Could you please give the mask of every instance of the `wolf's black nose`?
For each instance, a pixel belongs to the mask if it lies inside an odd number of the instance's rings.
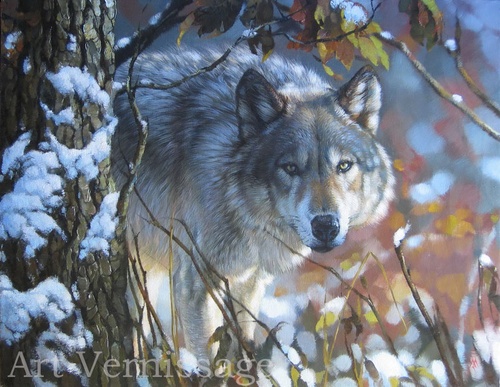
[[[311,223],[312,230],[313,236],[323,243],[328,244],[332,242],[336,237],[339,234],[340,228],[339,222],[336,216],[330,215],[319,215],[314,217]]]

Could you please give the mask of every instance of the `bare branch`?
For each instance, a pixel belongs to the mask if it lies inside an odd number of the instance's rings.
[[[162,11],[156,23],[150,24],[145,28],[139,31],[131,38],[129,43],[124,46],[115,49],[115,62],[117,67],[124,63],[136,53],[136,48],[139,47],[143,50],[150,46],[160,35],[168,31],[183,20],[184,16],[179,16],[180,11],[187,6],[192,3],[192,0],[172,0],[169,6]]]
[[[305,46],[310,45],[315,45],[319,43],[337,42],[342,40],[353,34],[359,33],[367,29],[372,22],[374,18],[377,11],[382,4],[381,2],[374,7],[372,3],[372,12],[370,16],[366,22],[360,26],[353,29],[349,31],[331,38],[322,38],[306,41],[301,41],[291,37],[288,33],[278,32],[272,35],[274,36],[284,36],[288,40],[294,43]],[[296,12],[300,12],[302,10]]]
[[[140,166],[147,142],[149,127],[147,121],[143,119],[140,111],[136,102],[135,94],[135,90],[132,86],[132,81],[134,66],[140,52],[140,48],[138,46],[129,64],[129,68],[126,83],[126,91],[138,132],[138,141],[133,161],[128,164],[128,177],[126,182],[120,191],[120,195],[117,207],[118,215],[121,223],[125,228],[128,207],[130,196],[135,186],[138,168]]]
[[[430,330],[435,342],[440,355],[448,377],[449,384],[453,386],[464,386],[464,384],[461,373],[455,374],[449,361],[445,347],[442,341],[441,332],[440,328],[442,324],[436,325],[430,315],[421,298],[418,290],[411,277],[402,248],[403,237],[398,244],[395,244],[395,251],[401,267],[405,279],[411,291],[413,297],[426,323]]]
[[[217,294],[215,294],[214,289],[220,288],[218,284],[214,282],[212,278],[205,276],[205,273],[200,266],[192,250],[189,248],[177,237],[169,230],[164,227],[156,218],[142,198],[136,188],[135,192],[139,200],[150,217],[149,223],[161,231],[172,240],[189,256],[208,292],[211,297],[221,312],[225,321],[227,322],[231,330],[242,345],[251,359],[253,357],[251,349],[243,338],[238,324],[236,320],[228,315]]]
[[[500,118],[500,106],[488,96],[478,87],[465,68],[462,60],[460,43],[461,33],[461,29],[459,21],[457,17],[455,31],[455,47],[451,48],[450,47],[446,47],[451,57],[454,59],[456,67],[458,71],[470,89],[483,103],[486,107],[490,109],[496,115]]]
[[[385,43],[397,49],[407,57],[415,68],[438,95],[449,102],[460,110],[476,124],[486,133],[495,140],[500,141],[500,133],[496,131],[482,120],[478,115],[463,102],[460,98],[456,98],[449,92],[434,78],[427,71],[421,62],[419,62],[408,48],[406,44],[386,34],[381,34],[377,33],[376,36]]]

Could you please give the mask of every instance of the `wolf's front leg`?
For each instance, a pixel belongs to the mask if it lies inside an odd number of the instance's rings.
[[[193,273],[194,267],[192,270],[186,269],[181,272],[176,284],[176,310],[178,311],[183,329],[186,348],[197,357],[198,361],[202,360],[205,362],[212,360],[215,356],[217,348],[209,348],[208,343],[209,339],[218,327],[223,324],[222,314],[200,278],[197,272]]]
[[[268,274],[263,272],[256,267],[237,277],[233,277],[229,279],[230,291],[233,298],[233,302],[239,324],[242,330],[243,338],[250,342],[254,342],[254,335],[257,324],[256,320],[258,317],[260,307],[260,303],[265,293],[266,286],[272,281],[273,277]]]

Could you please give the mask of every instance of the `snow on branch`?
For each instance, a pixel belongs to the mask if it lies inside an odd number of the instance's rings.
[[[11,238],[21,240],[25,243],[25,258],[34,258],[35,251],[47,244],[46,236],[55,230],[62,237],[63,233],[51,215],[57,209],[62,205],[63,197],[63,179],[54,172],[61,166],[54,152],[41,152],[35,149],[25,153],[25,149],[30,139],[29,133],[25,133],[10,147],[4,153],[1,178],[11,177],[15,174],[19,175],[12,192],[7,193],[0,199],[0,240]]]
[[[106,125],[102,127],[94,133],[90,142],[83,149],[71,149],[60,143],[54,135],[48,130],[46,134],[48,140],[48,144],[43,146],[48,150],[52,150],[56,155],[62,167],[63,166],[69,179],[74,179],[80,174],[84,176],[89,181],[96,178],[99,172],[99,163],[109,157],[111,148],[111,138],[116,127],[117,121],[115,117],[108,116]]]
[[[48,322],[49,328],[41,333],[37,339],[34,352],[35,356],[32,360],[30,366],[37,385],[41,376],[37,372],[41,363],[49,366],[58,374],[65,372],[83,376],[79,365],[68,360],[69,356],[92,345],[93,336],[84,326],[81,314],[75,310],[71,295],[66,287],[55,278],[49,278],[40,283],[36,287],[24,292],[16,290],[7,275],[0,273],[0,308],[3,312],[0,316],[0,340],[8,345],[21,341],[30,330],[32,321],[38,319],[43,319]],[[60,330],[59,324],[74,314],[76,319],[70,335]]]
[[[50,278],[38,284],[36,287],[25,292],[21,292],[15,289],[7,275],[1,273],[0,278],[0,310],[9,312],[0,314],[0,340],[7,343],[9,345],[20,340],[27,334],[30,329],[31,321],[37,318],[42,318],[51,324],[59,323],[68,317],[73,313],[74,307],[71,296],[65,286],[54,278]]]
[[[61,68],[57,73],[48,72],[46,75],[47,79],[51,82],[56,90],[63,95],[77,94],[82,100],[88,100],[107,108],[110,103],[110,97],[108,93],[100,87],[94,77],[85,70],[82,70],[77,67],[66,66]]]
[[[83,175],[89,182],[99,175],[99,164],[110,156],[111,141],[117,122],[115,117],[105,114],[105,124],[94,133],[89,143],[83,149],[71,149],[60,143],[48,129],[46,133],[46,141],[39,144],[39,148],[26,151],[31,139],[30,131],[20,135],[17,141],[4,151],[0,177],[0,181],[9,178],[15,181],[12,192],[4,194],[0,201],[0,240],[6,240],[10,238],[24,242],[25,249],[24,254],[25,258],[33,258],[37,250],[47,245],[47,237],[52,231],[64,238],[64,233],[56,222],[55,214],[64,213],[63,203],[65,179],[71,180]],[[77,68],[64,67],[56,74],[50,72],[47,76],[58,90],[64,94],[76,93],[82,99],[102,105],[106,111],[110,98],[106,91],[102,90],[91,75]],[[56,125],[71,124],[75,120],[71,106],[56,113],[43,103],[42,107],[48,120],[52,120]],[[106,252],[111,227],[107,227],[100,242]],[[96,251],[92,244],[97,234],[90,233],[91,237],[84,248],[85,251]],[[101,218],[96,224],[103,223]],[[116,226],[112,226],[112,235]]]
[[[115,236],[116,227],[118,223],[118,218],[116,217],[117,209],[117,204],[119,197],[119,192],[114,192],[105,196],[98,212],[93,218],[91,222],[90,227],[84,239],[81,243],[81,248],[79,258],[82,259],[86,257],[90,253],[99,251],[104,253],[107,257],[109,254],[109,243]]]

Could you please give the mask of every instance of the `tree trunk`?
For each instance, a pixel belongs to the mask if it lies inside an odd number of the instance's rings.
[[[91,239],[89,232],[92,222],[104,207],[105,198],[114,188],[110,175],[109,160],[106,154],[114,123],[110,106],[114,69],[114,38],[115,2],[111,0],[66,1],[60,0],[29,1],[19,0],[14,7],[2,3],[1,126],[0,146],[3,153],[26,133],[32,134],[23,155],[41,153],[47,156],[57,156],[59,167],[49,171],[61,178],[60,203],[45,206],[46,214],[55,220],[55,225],[44,230],[33,226],[38,236],[46,240],[36,245],[25,235],[17,235],[12,231],[0,232],[0,273],[8,276],[16,292],[27,292],[48,278],[55,278],[67,288],[74,305],[71,315],[58,323],[56,328],[61,332],[78,336],[76,327],[81,319],[92,336],[87,335],[85,350],[78,346],[62,349],[68,362],[76,364],[81,371],[71,372],[63,368],[63,377],[59,378],[49,360],[42,368],[43,380],[81,383],[87,376],[89,385],[125,384],[133,381],[125,375],[123,360],[130,357],[130,319],[125,298],[127,279],[127,259],[122,223],[110,228],[115,233],[110,237],[104,236],[104,248],[82,247],[82,241]],[[41,355],[33,349],[51,322],[42,318],[33,318],[28,332],[14,343],[0,340],[1,350],[0,385],[27,385],[26,370],[19,357],[20,352],[31,370]],[[8,170],[4,156],[0,181],[1,201],[22,188],[17,184],[25,171],[21,168]],[[95,164],[95,172],[87,166],[70,170],[64,156],[75,154],[74,150],[82,151],[78,162],[90,161]],[[69,76],[70,88],[65,90],[64,78],[59,77],[65,70]],[[98,85],[99,89],[77,89],[82,85]],[[89,153],[96,147],[103,146],[105,150],[94,154]],[[97,364],[89,376],[85,374],[93,365]],[[0,316],[15,311],[1,310]],[[30,226],[30,217],[21,211]],[[96,133],[104,133],[105,142]]]

